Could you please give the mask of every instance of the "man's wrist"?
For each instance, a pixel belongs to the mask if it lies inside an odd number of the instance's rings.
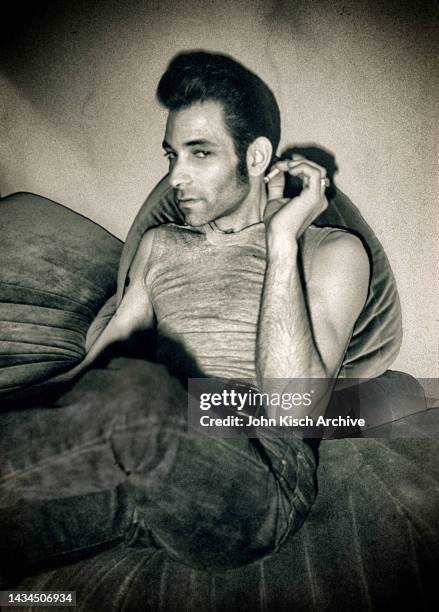
[[[295,262],[298,254],[298,241],[290,235],[276,235],[267,233],[267,259],[272,262]]]

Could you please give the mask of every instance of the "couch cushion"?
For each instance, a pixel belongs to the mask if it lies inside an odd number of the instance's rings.
[[[0,277],[0,397],[70,369],[82,360],[88,328],[102,305],[116,289],[116,272],[123,244],[97,224],[65,207],[45,198],[29,193],[16,193],[0,200],[0,213],[2,221],[0,256],[2,262]]]

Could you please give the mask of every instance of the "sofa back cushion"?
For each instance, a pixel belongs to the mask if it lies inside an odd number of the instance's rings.
[[[122,249],[122,243],[97,224],[65,207],[45,198],[29,193],[16,193],[0,200],[1,229],[0,252],[0,398],[66,371],[82,361],[85,350],[85,340],[88,329],[102,305],[116,290],[117,269]]]

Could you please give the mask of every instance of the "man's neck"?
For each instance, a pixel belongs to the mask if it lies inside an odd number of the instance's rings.
[[[237,232],[251,225],[261,222],[263,219],[263,215],[267,201],[267,196],[265,184],[261,181],[251,181],[250,186],[250,191],[237,210],[226,216],[219,218],[214,221],[214,225],[222,232]]]

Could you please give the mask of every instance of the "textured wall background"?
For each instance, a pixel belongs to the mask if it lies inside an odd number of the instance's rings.
[[[202,48],[229,53],[262,75],[277,95],[283,118],[282,146],[316,144],[334,153],[339,169],[336,182],[353,199],[384,244],[399,284],[404,318],[404,345],[395,366],[421,377],[438,376],[437,343],[438,312],[437,305],[437,116],[433,97],[438,92],[437,67],[437,3],[432,0],[423,2],[346,0],[249,1],[113,0],[77,1],[18,3],[5,21],[0,46],[2,51],[0,150],[0,188],[2,195],[24,189],[52,198],[92,218],[123,239],[135,215],[148,192],[167,169],[160,148],[166,115],[154,100],[155,85],[172,55],[181,49]]]

